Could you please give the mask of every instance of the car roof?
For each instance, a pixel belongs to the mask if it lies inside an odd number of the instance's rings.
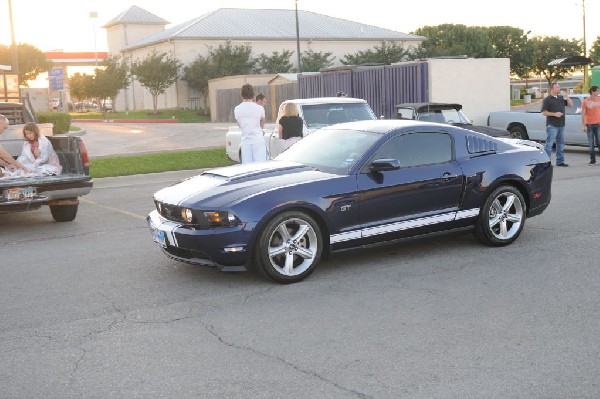
[[[420,112],[421,111],[430,110],[453,109],[457,110],[457,111],[462,109],[462,105],[457,103],[444,103],[422,102],[418,102],[416,103],[403,103],[395,105],[395,108],[411,108],[415,109]]]
[[[424,125],[440,127],[446,129],[451,128],[451,125],[413,120],[389,119],[376,119],[374,120],[366,120],[342,123],[322,128],[323,129],[362,130],[381,134],[385,134],[392,130],[417,126],[426,126]]]

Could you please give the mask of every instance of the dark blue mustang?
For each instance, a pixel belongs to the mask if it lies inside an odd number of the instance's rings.
[[[156,209],[146,218],[154,240],[168,257],[184,262],[215,266],[224,271],[243,271],[251,264],[267,276],[281,283],[299,282],[312,273],[324,254],[366,245],[385,243],[420,235],[473,228],[476,237],[485,244],[500,246],[512,243],[520,234],[527,218],[540,214],[548,207],[551,198],[552,164],[539,145],[530,141],[496,138],[448,125],[400,120],[374,120],[334,125],[312,133],[270,162],[238,165],[211,170],[158,191],[154,196]]]

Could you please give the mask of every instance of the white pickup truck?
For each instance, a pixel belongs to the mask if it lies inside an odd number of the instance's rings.
[[[513,138],[527,139],[540,142],[545,142],[546,138],[546,117],[541,114],[541,103],[540,108],[534,111],[505,111],[491,112],[488,117],[487,126],[508,130]],[[581,105],[583,100],[590,95],[584,94],[569,94],[573,102],[573,107],[566,107],[565,118],[566,118],[565,131],[565,144],[571,145],[586,146],[588,145],[587,135],[582,131]]]
[[[298,99],[284,101],[280,106],[277,118],[278,121],[280,117],[284,106],[287,102],[292,102],[296,104],[299,111],[299,115],[303,120],[304,124],[303,131],[303,135],[305,136],[320,128],[334,124],[353,121],[377,119],[374,113],[366,101],[362,99],[341,97],[324,97],[322,98]],[[232,161],[241,162],[241,131],[237,125],[230,127],[226,135],[226,154]],[[265,142],[269,152],[271,159],[283,151],[283,140],[279,139],[278,135],[277,124],[267,124],[263,130]]]

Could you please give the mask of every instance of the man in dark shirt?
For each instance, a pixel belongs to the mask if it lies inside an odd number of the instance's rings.
[[[567,94],[560,92],[560,85],[555,82],[550,87],[549,95],[544,99],[541,112],[546,118],[546,132],[547,136],[545,146],[545,151],[551,160],[552,147],[556,139],[556,165],[565,167],[569,165],[564,162],[564,139],[565,117],[565,105],[573,106],[573,102]]]

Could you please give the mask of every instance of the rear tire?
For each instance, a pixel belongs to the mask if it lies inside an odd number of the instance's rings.
[[[515,139],[519,139],[528,140],[529,138],[527,133],[524,127],[518,126],[514,126],[509,129],[510,137]]]
[[[501,186],[494,190],[486,200],[476,223],[475,235],[477,239],[485,244],[493,246],[504,246],[510,244],[517,239],[523,229],[526,218],[526,204],[519,190],[512,186]]]
[[[78,204],[73,205],[49,205],[50,209],[53,219],[58,222],[66,222],[73,221],[77,214],[78,208]]]
[[[260,232],[254,252],[254,262],[258,270],[264,275],[280,283],[285,284],[300,282],[311,274],[317,266],[320,260],[323,248],[323,240],[319,226],[313,218],[303,212],[295,211],[288,211],[275,216]]]

